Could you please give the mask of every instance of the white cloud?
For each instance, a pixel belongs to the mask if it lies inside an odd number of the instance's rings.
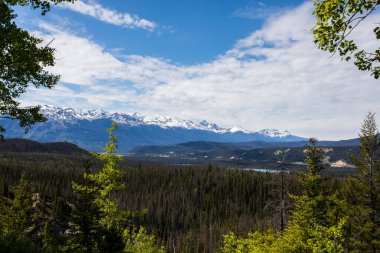
[[[255,5],[251,5],[243,7],[238,9],[232,13],[232,17],[236,17],[250,19],[254,20],[261,19],[265,19],[272,15],[277,15],[281,12],[281,8],[277,7],[269,6],[261,2],[259,2]]]
[[[269,18],[263,28],[254,32],[248,37],[238,41],[232,49],[210,62],[196,65],[186,66],[174,64],[167,60],[136,55],[128,55],[117,57],[101,46],[87,38],[47,25],[43,25],[39,34],[47,39],[56,38],[52,44],[57,50],[57,64],[53,71],[61,74],[63,83],[41,97],[41,91],[33,90],[23,98],[25,103],[44,103],[78,107],[101,107],[108,110],[131,112],[136,111],[150,115],[160,114],[196,120],[206,119],[225,126],[239,125],[247,129],[254,130],[265,128],[285,128],[298,135],[318,137],[322,139],[334,139],[355,137],[365,114],[369,110],[380,113],[380,104],[378,98],[380,87],[377,81],[370,77],[368,72],[360,72],[350,63],[343,62],[337,57],[319,51],[312,41],[311,27],[314,21],[311,13],[312,7],[308,2],[296,8],[288,11],[275,19]],[[377,41],[372,40],[372,35],[364,32],[369,25],[363,24],[358,33],[369,48]]]
[[[154,22],[146,19],[141,18],[136,15],[132,15],[128,13],[120,13],[116,11],[102,6],[94,1],[81,0],[74,3],[63,3],[57,6],[69,9],[76,12],[93,17],[104,22],[115,25],[124,27],[145,29],[151,31],[156,29],[158,25]]]

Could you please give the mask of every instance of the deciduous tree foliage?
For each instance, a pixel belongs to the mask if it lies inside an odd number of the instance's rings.
[[[41,9],[41,14],[44,15],[51,9],[51,5],[54,4],[54,5],[63,2],[69,2],[73,3],[77,0],[52,0],[48,1],[44,0],[1,0],[1,1],[6,3],[7,5],[12,6],[18,5],[23,6],[29,6],[33,9]]]
[[[315,9],[313,13],[316,17],[316,24],[313,29],[314,41],[320,49],[334,53],[338,52],[342,59],[348,61],[353,59],[355,64],[359,70],[369,71],[374,78],[378,79],[380,75],[380,47],[372,51],[362,48],[349,36],[356,27],[372,13],[374,12],[380,3],[380,1],[376,0],[314,0]],[[376,26],[373,30],[373,40],[380,40],[380,27],[377,23]]]
[[[39,112],[39,106],[25,107],[20,106],[18,99],[27,89],[31,85],[37,88],[42,87],[51,88],[56,85],[59,79],[59,75],[55,75],[47,71],[45,67],[54,66],[54,49],[49,47],[49,43],[41,39],[31,35],[26,31],[18,27],[15,22],[16,15],[11,7],[18,5],[29,5],[34,9],[41,9],[41,14],[44,15],[49,11],[52,3],[56,4],[60,2],[73,2],[73,0],[57,0],[51,1],[29,0],[0,0],[0,114],[3,117],[8,117],[19,120],[19,124],[27,131],[34,123],[47,120]],[[4,127],[0,126],[0,137],[3,138],[1,134],[5,132]]]

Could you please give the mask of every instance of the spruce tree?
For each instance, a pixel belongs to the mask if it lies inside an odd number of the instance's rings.
[[[347,236],[350,239],[346,249],[363,252],[370,252],[374,253],[379,251],[380,247],[380,225],[379,221],[380,209],[380,142],[374,113],[368,113],[362,125],[361,130],[359,135],[360,139],[360,153],[356,156],[352,156],[352,160],[356,168],[356,174],[353,178],[349,178],[345,184],[343,191],[345,202],[344,210],[350,218],[346,228]]]
[[[98,206],[95,202],[96,194],[96,188],[89,176],[90,162],[85,163],[82,182],[72,182],[72,186],[75,197],[75,203],[71,219],[70,234],[71,234],[68,241],[67,249],[74,251],[91,253],[92,252],[100,252],[98,245],[102,239],[102,228],[100,224],[101,213]]]
[[[113,227],[119,227],[125,221],[123,216],[124,212],[119,209],[117,201],[113,193],[125,189],[126,187],[123,180],[123,174],[119,167],[119,163],[123,160],[123,157],[116,155],[117,143],[117,139],[113,132],[117,129],[117,124],[113,121],[111,128],[107,129],[109,136],[109,141],[104,149],[104,154],[94,154],[94,156],[105,163],[102,170],[97,173],[89,175],[89,178],[95,182],[97,186],[97,194],[95,200],[99,207],[102,214],[100,223],[110,228]]]
[[[304,152],[306,157],[307,171],[300,176],[299,180],[304,189],[300,196],[293,196],[295,208],[290,217],[289,223],[283,232],[274,234],[270,231],[263,233],[257,232],[249,234],[247,239],[237,237],[232,233],[224,237],[224,244],[220,251],[225,252],[246,252],[301,253],[317,252],[334,253],[343,252],[343,239],[342,232],[346,219],[341,219],[335,224],[330,223],[327,218],[329,197],[326,193],[322,184],[323,181],[320,172],[324,169],[323,162],[324,152],[323,148],[317,146],[317,139],[311,137],[310,142],[311,146],[307,147]]]
[[[65,250],[72,252],[100,252],[105,253],[110,252],[162,252],[162,249],[156,247],[154,236],[148,235],[144,228],[140,227],[138,231],[128,228],[129,216],[132,212],[120,209],[115,193],[126,188],[122,172],[119,165],[123,158],[115,153],[117,146],[117,139],[113,132],[117,129],[117,124],[113,122],[111,128],[107,129],[109,136],[109,141],[104,149],[104,154],[92,154],[97,158],[104,163],[102,169],[96,173],[89,173],[90,166],[87,164],[84,171],[83,180],[81,183],[72,182],[72,186],[77,198],[71,220],[72,226],[69,237],[69,243]]]
[[[2,197],[0,205],[0,252],[38,252],[35,243],[31,238],[36,235],[36,221],[33,209],[32,196],[28,188],[28,182],[24,173],[23,173],[19,182],[17,185],[11,188],[12,198]]]
[[[109,141],[104,149],[104,154],[92,154],[97,158],[104,163],[103,167],[99,172],[88,175],[89,179],[93,181],[95,185],[95,195],[94,202],[99,209],[100,214],[99,219],[99,225],[102,227],[103,231],[102,239],[99,248],[104,252],[118,252],[124,248],[123,237],[123,231],[126,225],[128,216],[127,217],[128,212],[120,209],[116,198],[115,193],[126,188],[123,179],[123,174],[120,168],[119,164],[123,159],[123,157],[117,155],[115,152],[117,148],[117,138],[114,134],[114,132],[117,128],[117,124],[113,122],[111,127],[107,129],[109,136]]]

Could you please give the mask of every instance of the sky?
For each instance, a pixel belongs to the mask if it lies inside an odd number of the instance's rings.
[[[363,120],[368,111],[380,113],[380,105],[378,97],[380,93],[379,81],[372,78],[368,72],[361,72],[350,62],[342,62],[338,56],[320,51],[314,43],[311,30],[315,23],[311,1],[305,1],[201,0],[129,0],[119,1],[81,0],[73,4],[62,4],[55,6],[43,17],[38,10],[32,10],[28,7],[16,7],[17,24],[35,35],[44,39],[43,45],[48,44],[55,48],[56,65],[47,69],[61,76],[59,84],[51,90],[30,88],[20,99],[23,105],[47,104],[75,108],[100,108],[111,112],[138,113],[150,116],[167,116],[197,121],[206,120],[224,127],[238,126],[253,131],[267,128],[286,129],[295,135],[333,140],[356,138]],[[368,17],[351,35],[361,47],[370,49],[378,46],[371,31],[380,16],[376,13]]]

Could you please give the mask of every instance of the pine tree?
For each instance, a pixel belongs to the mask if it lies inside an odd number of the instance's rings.
[[[340,219],[337,224],[332,224],[328,219],[329,196],[326,192],[322,184],[323,180],[320,173],[324,168],[323,161],[325,154],[323,148],[317,146],[317,139],[311,138],[309,141],[311,145],[305,149],[305,161],[307,165],[307,172],[302,174],[299,181],[303,187],[303,193],[299,196],[293,196],[295,208],[290,218],[288,225],[283,234],[275,243],[275,247],[281,252],[343,252],[343,245],[342,228],[345,223],[345,219]]]
[[[3,197],[1,209],[0,225],[2,230],[2,233],[6,235],[11,234],[15,235],[21,238],[29,236],[34,229],[34,225],[31,218],[32,216],[32,212],[31,195],[27,189],[28,185],[25,174],[22,174],[21,178],[18,184],[11,189],[11,191],[13,194],[13,198],[9,198]]]
[[[356,177],[348,179],[343,190],[343,196],[345,196],[345,205],[344,209],[350,218],[346,228],[347,236],[350,240],[347,246],[348,250],[357,250],[361,252],[378,252],[380,248],[380,224],[379,220],[380,210],[380,142],[374,113],[368,113],[362,125],[361,130],[359,135],[360,139],[360,152],[358,156],[352,156],[352,160],[357,169]]]
[[[302,185],[304,190],[300,196],[293,196],[295,208],[290,217],[289,223],[283,232],[274,234],[270,231],[263,233],[257,232],[249,234],[248,238],[242,238],[236,237],[233,233],[224,237],[224,244],[220,251],[225,252],[251,252],[302,253],[317,252],[334,253],[343,252],[343,237],[342,235],[343,227],[346,221],[344,218],[339,220],[337,224],[331,224],[327,218],[329,197],[324,190],[320,173],[324,168],[322,163],[324,155],[323,149],[317,146],[317,139],[311,137],[310,142],[311,146],[307,147],[304,152],[306,157],[305,161],[307,164],[307,172],[302,174],[299,181]]]
[[[117,155],[115,152],[117,148],[117,138],[114,134],[114,132],[117,128],[117,124],[113,122],[111,127],[107,129],[109,136],[109,141],[104,149],[104,154],[93,154],[95,157],[104,162],[103,168],[99,172],[87,175],[89,179],[94,182],[95,186],[94,197],[95,195],[94,202],[98,207],[100,213],[98,221],[103,230],[102,239],[99,244],[99,248],[103,252],[118,252],[124,248],[123,237],[123,231],[127,224],[129,212],[120,209],[118,205],[115,193],[126,188],[123,179],[123,174],[118,164],[123,160],[123,157]]]
[[[103,154],[95,154],[93,155],[101,161],[104,161],[104,165],[101,171],[97,173],[89,175],[89,178],[94,181],[97,187],[97,194],[95,200],[99,207],[102,214],[100,221],[100,223],[110,228],[112,227],[119,228],[121,223],[125,221],[125,212],[119,210],[116,198],[113,194],[116,191],[124,190],[126,187],[123,181],[123,174],[119,167],[119,163],[124,159],[120,156],[116,155],[117,143],[117,139],[113,132],[117,129],[117,124],[113,121],[111,128],[107,129],[110,141],[106,145],[104,149],[105,153]]]
[[[36,226],[35,222],[35,218],[33,210],[32,196],[28,188],[28,182],[25,173],[23,173],[18,184],[11,189],[11,193],[13,194],[13,198],[2,197],[0,205],[0,252],[37,252],[37,248],[31,238],[35,233]]]
[[[71,223],[70,230],[70,236],[68,242],[67,249],[79,252],[100,252],[98,246],[98,245],[102,239],[102,228],[100,224],[101,213],[98,206],[95,202],[96,194],[96,188],[89,176],[90,162],[85,163],[82,182],[72,182],[73,191],[76,199],[70,223]]]
[[[97,173],[89,173],[90,166],[86,163],[83,176],[83,182],[79,183],[73,182],[72,186],[77,198],[71,221],[72,225],[66,250],[77,252],[119,252],[123,251],[128,252],[155,252],[159,253],[163,251],[154,245],[155,240],[153,236],[147,235],[144,228],[140,228],[138,232],[128,229],[128,223],[130,214],[135,212],[129,212],[120,208],[116,198],[115,193],[126,188],[123,178],[123,173],[120,168],[119,163],[124,159],[115,153],[117,146],[117,139],[113,132],[117,129],[117,124],[113,122],[111,128],[107,129],[109,136],[109,141],[104,149],[105,154],[93,154],[95,157],[104,162],[103,168]]]

